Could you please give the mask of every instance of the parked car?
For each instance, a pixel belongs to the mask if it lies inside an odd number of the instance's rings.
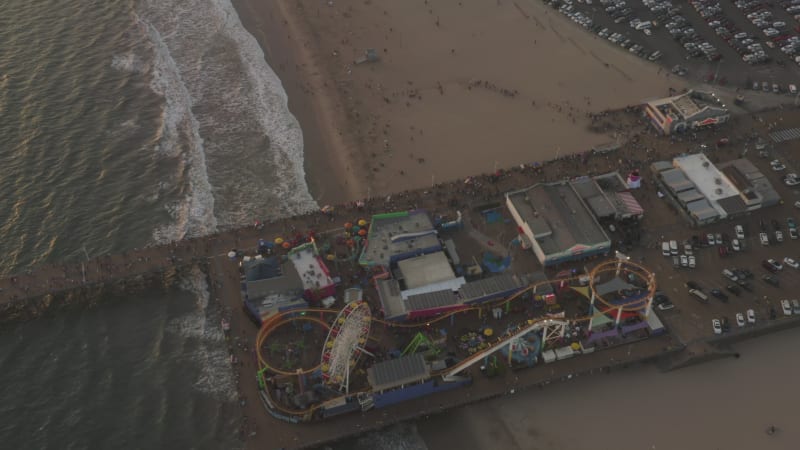
[[[765,260],[763,261],[762,262],[762,267],[768,271],[772,273],[777,273],[778,269],[772,264],[769,261]]]
[[[712,319],[712,326],[714,334],[718,334],[716,335],[722,334],[722,328],[721,323],[719,319]]]
[[[685,255],[680,255],[680,265],[685,268],[688,267],[688,257]]]
[[[691,289],[690,291],[689,289],[689,294],[693,296],[695,299],[704,304],[708,304],[709,300],[707,295],[705,295],[702,291],[695,289]]]
[[[753,309],[749,309],[746,311],[747,319],[748,323],[753,324],[755,324],[756,320],[755,314]]]
[[[744,229],[742,225],[736,225],[735,228],[735,234],[737,239],[745,239]]]
[[[799,239],[798,238],[798,233],[797,229],[791,228],[793,229],[789,229],[789,233],[790,239],[795,240]]]
[[[782,231],[778,230],[779,231],[775,231],[775,235],[777,243],[778,242],[783,242],[783,240],[784,240]]]
[[[738,286],[734,284],[730,284],[726,286],[727,290],[737,296],[741,295],[741,288]]]
[[[737,277],[732,271],[728,269],[725,269],[722,271],[722,275],[735,283],[738,279],[738,275]]]
[[[716,243],[714,235],[710,233],[709,232],[706,236],[707,241],[708,245],[716,245]]]
[[[662,303],[657,305],[657,308],[662,311],[670,310],[674,308],[675,307],[673,303],[669,301]]]
[[[765,282],[775,287],[779,287],[780,284],[778,279],[776,277],[769,275],[764,275],[762,278],[764,282]]]
[[[750,279],[754,277],[754,275],[750,270],[746,269],[734,269],[733,272],[741,279]]]
[[[737,313],[736,316],[736,321],[738,326],[740,327],[744,327],[745,325],[746,324],[744,315],[741,313]]]
[[[728,298],[728,296],[718,289],[712,289],[710,292],[713,296],[723,301],[723,302],[727,302]]]
[[[767,234],[763,232],[762,231],[759,235],[760,241],[762,245],[767,246],[769,245],[769,239]],[[798,202],[799,204],[800,202],[800,201]]]
[[[723,332],[728,332],[730,329],[730,324],[728,318],[725,316],[723,316],[721,320],[721,323]]]
[[[692,255],[693,256],[688,256],[688,267],[693,269],[696,268],[696,257]]]
[[[784,315],[788,316],[792,315],[792,307],[789,301],[790,300],[785,299],[781,300],[781,304],[782,310]]]
[[[742,250],[742,248],[739,239],[733,239],[731,242],[731,247],[733,250],[738,252]]]
[[[669,243],[670,251],[672,255],[678,255],[678,248],[677,241],[675,240],[670,240]]]
[[[796,315],[800,315],[800,302],[796,299],[794,299],[791,301],[793,312]]]
[[[783,263],[790,267],[795,268],[793,269],[798,269],[800,268],[800,264],[796,261],[790,257],[786,257],[783,259]]]
[[[778,270],[778,271],[783,270],[783,266],[782,263],[774,259],[771,258],[766,261]]]

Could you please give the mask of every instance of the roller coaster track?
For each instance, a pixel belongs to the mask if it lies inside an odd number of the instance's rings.
[[[317,323],[328,329],[329,325],[323,320],[306,314],[338,314],[339,310],[319,308],[306,308],[278,313],[264,322],[256,338],[256,352],[260,369],[279,375],[294,376],[311,373],[320,368],[321,363],[311,368],[287,371],[270,366],[262,354],[262,347],[267,337],[280,327],[296,320],[304,320]],[[577,281],[580,275],[537,282],[504,299],[487,302],[479,306],[467,306],[461,309],[451,311],[421,323],[397,323],[374,318],[371,320],[389,327],[402,328],[426,327],[460,313],[482,310],[505,305],[542,285],[554,283]],[[532,319],[531,323],[513,334],[500,337],[486,349],[470,356],[455,367],[462,367],[459,371],[499,350],[509,344],[513,340],[539,327],[547,326],[544,322],[557,320],[546,317],[537,319]],[[286,414],[294,416],[307,416],[324,405],[318,404],[302,410],[290,409],[278,404],[271,396],[269,389],[263,389],[272,407]],[[640,297],[630,303],[612,304],[595,293],[595,300],[612,309],[634,312],[646,308]],[[609,260],[594,267],[590,273],[590,291],[594,292],[594,283],[598,274],[616,270],[619,263],[615,260]],[[635,267],[636,271],[631,271],[647,281],[652,273],[641,265],[632,261],[624,261],[622,265]],[[573,322],[584,322],[605,314],[605,312],[598,311],[591,315],[570,319]],[[443,375],[448,378],[458,373],[449,368],[436,373],[431,376]],[[350,393],[344,396],[351,399],[359,394],[371,392],[368,388]],[[649,283],[647,297],[652,297],[656,289],[655,283]]]

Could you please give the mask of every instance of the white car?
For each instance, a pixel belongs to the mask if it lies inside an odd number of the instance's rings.
[[[783,179],[784,183],[788,186],[795,186],[799,184],[800,184],[800,180],[797,175],[796,173],[790,173],[783,177]]]
[[[753,309],[749,309],[746,311],[747,319],[748,323],[753,324],[755,324],[756,320],[755,314]]]
[[[689,268],[695,268],[696,266],[696,260],[695,256],[688,256],[688,264]]]
[[[780,161],[776,160],[775,160],[771,162],[771,164],[772,170],[778,172],[785,170],[787,168]]]
[[[800,201],[796,201],[794,204],[795,207],[799,209],[800,209]]]
[[[796,269],[800,268],[800,264],[796,261],[790,257],[786,257],[783,259],[783,263],[791,267]]]
[[[706,237],[707,237],[707,241],[709,245],[715,245],[716,243],[715,239],[713,234],[709,233],[708,233]]]
[[[780,262],[775,260],[776,259],[769,259],[766,261],[778,270],[783,270],[783,266]]]
[[[775,235],[777,242],[783,242],[783,235],[782,231],[778,230],[776,230],[775,233]]]
[[[792,227],[789,231],[790,238],[794,240],[798,239],[798,237],[800,237],[797,230],[793,228]]]
[[[769,239],[767,234],[763,232],[761,233],[759,233],[759,235],[760,241],[762,245],[767,246],[769,245]]]
[[[685,255],[680,255],[680,263],[681,267],[688,267],[688,257]]]
[[[744,327],[746,323],[745,320],[744,315],[741,313],[737,313],[736,316],[736,321],[738,326],[740,327]]]
[[[745,236],[743,227],[740,225],[736,225],[735,228],[735,234],[737,239],[745,239]]]
[[[716,334],[722,334],[722,330],[721,323],[719,319],[712,319],[712,327],[715,335]],[[786,301],[788,307],[788,301]],[[791,315],[791,308],[790,310],[789,309]]]
[[[733,250],[738,252],[742,250],[741,247],[739,240],[740,239],[733,239],[731,242],[731,246]]]
[[[783,313],[783,314],[788,316],[792,315],[792,308],[790,303],[789,300],[785,299],[781,301],[781,305]]]

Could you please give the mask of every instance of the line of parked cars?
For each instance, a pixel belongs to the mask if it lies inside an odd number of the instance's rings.
[[[592,18],[585,13],[578,10],[574,5],[572,0],[549,0],[547,3],[569,18],[574,22],[604,38],[641,57],[654,61],[661,57],[661,52],[657,51],[651,52],[620,33],[613,33],[608,29],[595,24]],[[600,0],[607,10],[611,9],[619,20],[615,20],[616,23],[620,23],[627,19],[632,11],[626,4],[625,0]],[[645,30],[651,28],[653,23],[646,24],[642,21],[632,22],[632,27],[638,30]],[[578,0],[579,3],[585,3],[591,5],[591,0]]]
[[[800,315],[800,302],[796,299],[790,300],[784,298],[781,302],[781,307],[782,311],[785,316],[796,315]]]
[[[673,258],[673,266],[676,268],[696,268],[696,258],[693,252],[693,248],[692,244],[688,243],[683,244],[683,254],[680,254],[677,240],[673,240],[662,242],[662,255]]]
[[[767,39],[767,46],[778,49],[800,65],[800,59],[796,56],[800,51],[800,36],[793,34],[789,26],[785,21],[775,18],[772,11],[768,10],[774,5],[758,0],[735,0],[734,5],[743,12],[748,20],[755,26],[760,29]],[[797,14],[800,13],[800,0],[792,0],[786,3],[785,8],[790,15],[794,13],[797,21]],[[759,61],[751,62],[743,56],[744,60],[752,64]]]
[[[776,219],[772,219],[771,223],[774,230],[774,239],[770,238],[768,233],[769,229],[764,219],[760,219],[760,224],[761,230],[759,234],[759,238],[761,245],[766,246],[773,244],[778,244],[784,242],[784,235],[780,223]],[[800,235],[800,231],[798,231],[797,222],[791,217],[786,218],[789,236],[793,240],[797,240]]]
[[[753,309],[748,309],[744,314],[740,312],[735,314],[736,322],[738,327],[744,327],[748,324],[756,324],[756,317]],[[716,318],[712,319],[712,328],[715,334],[721,334],[730,330],[730,326],[727,317],[723,317],[721,320]]]

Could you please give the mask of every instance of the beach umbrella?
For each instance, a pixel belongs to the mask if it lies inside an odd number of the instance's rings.
[[[491,337],[493,334],[493,330],[490,328],[485,328],[483,332],[484,336],[489,337]]]
[[[327,254],[326,257],[327,260],[330,261],[334,261],[336,257],[335,256],[334,254]]]
[[[348,222],[344,224],[344,227],[347,231],[347,229],[351,229],[353,227],[353,223],[349,222]]]
[[[362,229],[358,231],[358,235],[363,237],[363,235],[364,237],[367,233],[366,229]]]
[[[362,239],[362,237],[360,236],[356,236],[352,239],[357,243],[360,242]]]
[[[352,233],[356,233],[362,228],[359,226],[354,226],[351,230]]]
[[[358,221],[358,225],[362,227],[364,227],[367,223],[368,222],[364,219],[359,219]]]
[[[282,247],[285,249],[289,249],[291,246],[292,245],[288,242],[284,241],[282,244]]]
[[[283,238],[281,237],[277,237],[274,239],[274,243],[277,245],[280,245],[284,243],[285,242]]]
[[[349,247],[353,247],[355,243],[353,239],[349,239],[348,241],[347,239],[346,245]]]

